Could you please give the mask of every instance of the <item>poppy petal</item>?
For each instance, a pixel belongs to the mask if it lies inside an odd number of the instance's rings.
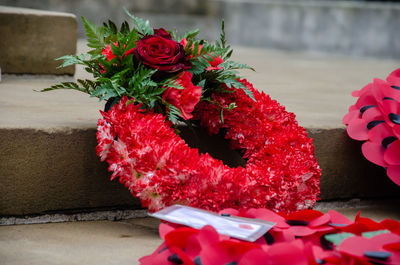
[[[366,121],[368,123],[374,120],[381,120],[383,119],[383,115],[381,111],[378,107],[370,107],[372,108],[368,108],[362,115],[362,119]]]
[[[387,167],[389,165],[385,162],[384,157],[384,153],[386,149],[380,143],[366,142],[362,145],[362,152],[365,158],[371,162],[378,165],[383,167]]]
[[[400,86],[400,68],[396,70],[389,74],[389,75],[386,80],[392,85],[395,85]]]
[[[351,121],[357,118],[360,118],[360,112],[357,108],[356,110],[350,111],[343,117],[342,122],[342,123],[346,125],[350,123],[350,121]]]
[[[396,184],[400,186],[400,166],[389,166],[387,170],[387,174],[390,179]]]
[[[384,154],[384,159],[388,164],[393,165],[400,165],[400,140],[395,140],[397,141],[392,142],[387,148]]]
[[[369,93],[372,87],[372,83],[370,83],[368,84],[362,88],[363,89],[353,91],[351,94],[353,97],[359,97],[363,94],[365,93]]]
[[[198,230],[193,228],[187,227],[182,227],[174,230],[165,235],[165,241],[168,247],[175,246],[179,248],[185,248],[187,244],[187,240],[191,235],[196,234],[200,231]]]
[[[341,243],[339,247],[339,251],[347,254],[353,256],[361,258],[364,257],[364,253],[367,251],[384,251],[383,246],[392,243],[398,243],[400,240],[400,236],[394,234],[386,233],[387,234],[382,234],[375,236],[371,238],[367,238],[359,236],[350,237],[346,239]],[[386,264],[400,264],[400,253],[395,253],[391,252],[392,256],[388,259]]]
[[[380,222],[380,224],[381,224],[387,229],[394,233],[400,234],[400,222],[399,222],[395,220],[389,219],[385,219]]]
[[[331,219],[331,222],[335,224],[343,224],[348,225],[353,223],[352,221],[343,215],[338,212],[333,210],[329,210],[327,214],[330,215]]]
[[[283,265],[308,265],[308,258],[304,250],[304,246],[303,242],[299,240],[294,240],[296,241],[281,243],[277,243],[268,248],[267,252],[269,259],[263,264],[272,265],[278,264]]]
[[[354,119],[349,123],[347,129],[348,136],[355,140],[367,140],[368,138],[368,134],[367,123],[365,120],[361,119]]]
[[[306,226],[291,226],[289,230],[296,236],[303,237],[305,236],[309,236],[317,232],[317,231]]]
[[[311,227],[316,227],[324,225],[330,222],[331,220],[331,219],[330,215],[326,214],[325,214],[321,216],[317,218],[316,218],[309,223],[308,226]]]
[[[397,243],[390,243],[383,246],[383,248],[391,251],[395,251],[400,252],[400,242],[395,242]]]
[[[365,93],[360,96],[355,105],[358,109],[360,109],[365,106],[368,105],[376,105],[377,103],[376,99],[375,98],[372,94],[373,93]]]
[[[264,265],[266,260],[270,259],[269,258],[269,255],[264,251],[260,249],[254,249],[245,253],[240,260],[239,259],[238,265]]]
[[[307,221],[311,221],[323,215],[325,215],[321,212],[316,210],[300,210],[302,211],[295,212],[288,214],[286,219],[289,220],[298,220]]]
[[[382,143],[382,140],[388,137],[394,136],[390,127],[385,123],[381,123],[369,130],[368,135],[369,140],[378,144]]]
[[[285,229],[291,227],[285,222],[285,218],[268,209],[264,209],[260,208],[261,209],[256,209],[252,208],[246,212],[246,216],[252,218],[256,218],[276,223],[274,227],[279,228]]]
[[[400,138],[400,126],[398,125],[394,125],[392,128],[392,130],[394,134],[397,138]]]
[[[168,224],[164,223],[160,223],[159,228],[159,234],[162,239],[165,239],[165,235],[174,230],[176,228]]]

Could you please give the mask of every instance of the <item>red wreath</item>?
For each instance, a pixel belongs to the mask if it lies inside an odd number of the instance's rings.
[[[308,138],[305,129],[297,125],[294,113],[286,112],[284,108],[266,94],[258,92],[248,81],[242,80],[243,84],[254,93],[255,102],[241,90],[233,90],[229,93],[214,93],[211,98],[225,107],[235,101],[237,106],[231,111],[225,111],[224,124],[220,119],[219,114],[221,106],[204,102],[198,104],[193,114],[211,134],[217,134],[222,127],[227,131],[225,138],[230,140],[232,148],[245,149],[244,158],[248,160],[246,167],[231,168],[207,154],[199,154],[198,150],[190,147],[175,132],[163,115],[141,109],[141,104],[129,104],[128,97],[124,98],[108,112],[101,112],[104,118],[99,120],[97,138],[98,142],[97,151],[102,161],[109,162],[109,170],[113,172],[111,179],[119,177],[120,182],[126,186],[134,196],[139,197],[143,205],[152,211],[177,203],[198,207],[215,211],[225,208],[257,208],[264,207],[278,211],[288,212],[313,206],[319,193],[320,170],[315,158],[312,139]]]

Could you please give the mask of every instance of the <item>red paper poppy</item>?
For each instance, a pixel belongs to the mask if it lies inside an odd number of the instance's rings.
[[[355,105],[351,106],[348,113],[343,118],[343,123],[347,125],[347,132],[350,137],[356,140],[366,141],[362,146],[362,153],[369,161],[380,166],[387,168],[387,175],[395,184],[400,185],[400,111],[400,77],[399,79],[400,68],[389,75],[386,81],[378,79],[374,79],[373,83],[369,84],[360,90],[352,93],[353,97],[359,97]]]
[[[400,242],[400,236],[393,234],[381,234],[371,238],[367,238],[359,236],[350,237],[346,239],[341,243],[339,247],[339,251],[344,254],[366,262],[372,262],[370,264],[375,262],[379,262],[379,264],[394,264],[392,265],[400,264],[400,252],[396,251],[391,251],[384,248],[384,245],[387,245],[391,243],[395,243],[396,244]],[[379,252],[382,254],[387,254],[385,259],[380,259],[376,257],[379,253],[374,257],[374,252]],[[368,255],[368,252],[372,254]]]

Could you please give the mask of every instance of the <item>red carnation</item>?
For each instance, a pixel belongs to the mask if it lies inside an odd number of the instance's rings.
[[[179,84],[185,89],[178,89],[170,87],[164,92],[163,97],[165,100],[180,110],[184,119],[191,119],[193,116],[190,114],[194,109],[196,105],[200,100],[202,94],[202,90],[200,86],[194,86],[191,80],[193,75],[189,72],[185,72],[175,81]]]

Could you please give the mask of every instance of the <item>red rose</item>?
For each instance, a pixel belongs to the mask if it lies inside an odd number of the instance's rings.
[[[145,65],[152,68],[168,73],[175,73],[182,70],[190,68],[190,63],[185,57],[184,48],[181,44],[176,42],[176,41],[159,36],[155,35],[149,35],[142,38],[137,45],[135,52],[137,59]]]
[[[184,119],[191,119],[193,116],[190,114],[194,109],[196,105],[200,100],[202,94],[202,90],[200,86],[194,86],[191,80],[192,76],[191,72],[184,72],[176,81],[176,83],[180,84],[184,89],[169,88],[164,92],[163,96],[164,100],[165,100],[180,110]]]
[[[157,36],[158,36],[171,40],[172,38],[171,34],[167,32],[164,28],[160,28],[158,29],[154,29],[154,35]]]

